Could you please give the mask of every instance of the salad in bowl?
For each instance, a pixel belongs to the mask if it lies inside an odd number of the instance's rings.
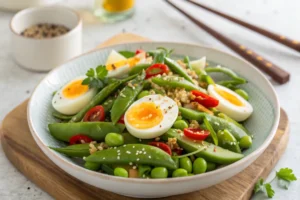
[[[247,80],[239,76],[231,69],[207,62],[205,57],[198,59],[192,60],[187,56],[175,59],[171,58],[172,50],[164,48],[158,48],[153,50],[145,51],[139,48],[135,51],[111,51],[105,63],[101,63],[93,68],[88,69],[86,73],[73,79],[54,92],[52,100],[53,114],[57,121],[48,125],[50,134],[56,139],[65,143],[64,147],[50,147],[51,149],[69,157],[82,159],[83,165],[86,169],[110,175],[128,178],[155,179],[172,178],[197,175],[218,169],[223,166],[236,162],[244,157],[243,151],[251,147],[252,143],[252,135],[243,124],[255,111],[248,101],[250,97],[246,91],[239,86],[247,84]],[[221,74],[221,80],[212,77],[211,74]]]

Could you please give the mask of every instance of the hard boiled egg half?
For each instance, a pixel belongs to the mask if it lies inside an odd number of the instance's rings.
[[[227,115],[233,119],[237,121],[243,121],[247,119],[252,113],[253,112],[253,108],[249,102],[233,91],[223,86],[219,85],[215,84],[217,85],[209,85],[208,87],[208,91],[209,95],[219,100],[219,104],[216,108]]]
[[[85,105],[87,105],[96,94],[97,90],[95,89],[89,89],[88,85],[81,85],[82,81],[86,78],[85,76],[81,76],[76,78],[69,82],[58,91],[57,91],[52,100],[52,104],[54,109],[59,112],[66,115],[71,115],[75,114],[81,110]]]
[[[142,98],[135,102],[130,106],[126,112],[124,117],[125,125],[128,131],[134,136],[138,138],[145,139],[149,139],[157,137],[163,134],[171,128],[176,119],[178,115],[178,107],[175,101],[168,97],[160,95],[149,95]]]
[[[147,63],[151,63],[151,61],[150,59],[146,59],[146,52],[140,53],[131,58],[126,58],[122,55],[114,50],[112,50],[106,62],[106,69],[108,70],[108,74],[107,77],[120,78],[124,77],[124,76],[128,75],[129,70],[133,67],[138,64]]]

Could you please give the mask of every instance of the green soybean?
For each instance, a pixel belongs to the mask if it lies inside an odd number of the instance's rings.
[[[178,120],[174,122],[176,123],[173,124],[173,128],[183,130],[184,128],[188,128],[188,125],[186,121],[182,120]]]
[[[194,174],[193,173],[189,173],[188,176],[194,176]]]
[[[105,137],[105,143],[110,147],[115,147],[120,146],[124,144],[124,139],[122,135],[117,133],[108,133]]]
[[[206,172],[215,170],[216,168],[216,164],[211,162],[207,162],[207,167]]]
[[[138,99],[140,99],[151,94],[150,93],[148,90],[142,90],[144,91],[140,92],[137,98]]]
[[[118,167],[114,169],[114,175],[116,176],[128,178],[128,173],[126,169],[119,167]]]
[[[252,144],[252,138],[251,137],[247,135],[247,136],[242,137],[240,141],[239,140],[239,144],[240,148],[245,149],[246,148],[250,148]]]
[[[84,166],[85,168],[93,171],[97,171],[101,168],[101,164],[92,162],[85,162]]]
[[[179,161],[179,167],[184,169],[189,173],[193,172],[192,171],[193,166],[191,160],[187,157],[182,157],[184,158],[180,158]]]
[[[207,164],[206,160],[205,160],[202,158],[198,158],[194,161],[193,166],[193,173],[196,174],[200,174],[206,172],[207,168]]]
[[[247,92],[244,90],[240,89],[236,89],[235,92],[243,98],[248,101],[249,100],[249,96]]]
[[[152,169],[151,174],[151,178],[167,178],[168,176],[168,170],[164,167],[154,167],[156,168]]]
[[[188,176],[188,174],[187,170],[180,168],[175,170],[174,170],[172,174],[172,177],[181,177]]]

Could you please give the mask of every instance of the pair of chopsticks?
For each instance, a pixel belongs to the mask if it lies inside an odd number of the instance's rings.
[[[166,0],[167,3],[183,14],[196,24],[218,40],[230,48],[241,56],[248,61],[269,75],[274,80],[280,84],[283,84],[289,81],[290,75],[289,73],[256,53],[252,50],[244,46],[239,44],[234,41],[223,35],[219,32],[213,29],[198,19],[197,19],[180,8],[169,0]],[[195,5],[213,13],[223,17],[229,20],[261,34],[291,48],[295,50],[300,51],[300,42],[286,38],[285,36],[282,36],[248,23],[208,7],[192,0],[186,0]]]

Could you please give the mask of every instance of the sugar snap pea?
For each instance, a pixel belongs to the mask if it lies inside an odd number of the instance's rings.
[[[62,120],[69,120],[74,116],[72,115],[65,115],[60,113],[56,111],[53,111],[52,114],[55,118]]]
[[[109,113],[109,112],[111,109],[115,99],[112,97],[110,97],[105,100],[105,101],[102,105],[106,114]]]
[[[59,148],[55,147],[48,147],[51,149],[64,154],[71,157],[82,157],[90,155],[89,148],[89,144],[74,144],[76,145],[72,145],[64,147]]]
[[[93,171],[97,171],[101,168],[101,164],[97,163],[89,162],[85,162],[84,166],[85,168]]]
[[[214,129],[211,124],[205,116],[203,120],[206,127],[209,131],[210,133],[210,138],[211,136],[215,145],[218,145],[218,138],[216,132],[215,133]]]
[[[210,123],[215,131],[217,132],[220,130],[228,129],[233,135],[236,139],[238,141],[244,136],[248,134],[241,128],[234,123],[231,122],[224,119],[201,112],[195,111],[187,108],[179,107],[179,110],[181,114],[181,116],[187,119],[192,120],[202,121],[204,118],[205,116]]]
[[[227,75],[237,82],[239,82],[241,84],[247,83],[247,81],[243,78],[239,77],[236,73],[231,70],[231,69],[219,66],[215,67],[209,67],[205,68],[205,71],[209,73],[214,72],[218,72],[223,73]]]
[[[139,64],[131,68],[128,74],[131,76],[132,75],[138,74],[142,72],[142,71],[147,69],[147,68],[151,66],[151,64]]]
[[[165,60],[165,64],[170,68],[170,70],[179,75],[194,85],[194,83],[192,79],[182,67],[175,61],[169,58],[165,57],[164,62]]]
[[[89,156],[85,159],[86,161],[99,163],[104,164],[127,164],[131,163],[156,166],[165,167],[172,170],[177,168],[175,163],[172,159],[170,155],[158,148],[153,146],[141,144],[128,144],[120,147],[108,149],[96,152]]]
[[[241,150],[237,141],[233,135],[226,129],[222,131],[218,131],[218,134],[217,134],[219,141],[219,146],[223,147],[224,148],[237,153],[241,153]]]
[[[244,127],[246,126],[244,126],[238,122],[231,118],[225,114],[223,113],[219,113],[217,116],[223,119],[225,119],[225,120],[234,124],[243,130],[244,130],[249,136],[250,134],[249,130]]]
[[[166,87],[177,88],[183,88],[189,91],[194,90],[198,90],[202,92],[207,93],[204,89],[195,85],[184,79],[180,77],[172,76],[167,76],[163,77],[156,77],[152,78],[152,82],[160,86]]]
[[[77,123],[57,123],[49,124],[48,127],[50,132],[52,136],[61,141],[69,142],[70,138],[75,135],[79,134],[83,134],[88,136],[92,139],[98,141],[102,141],[108,133],[112,132],[119,133],[123,132],[123,131],[125,127],[123,124],[119,124],[115,125],[113,123],[109,122],[79,122]]]
[[[106,164],[102,164],[101,166],[101,170],[110,175],[114,175],[114,169],[110,166]]]
[[[207,142],[203,141],[196,141],[188,138],[184,136],[182,131],[178,129],[170,129],[168,132],[161,136],[161,139],[168,141],[168,138],[176,138],[178,143],[185,151],[189,152],[193,152],[198,150],[202,148],[203,150],[196,154],[194,155],[197,157],[202,157],[207,161],[216,163],[221,164],[229,164],[234,162],[243,158],[245,156],[242,154],[236,153],[228,150]]]
[[[119,95],[115,101],[112,107],[111,112],[111,119],[112,123],[116,124],[120,118],[125,112],[128,108],[134,101],[137,97],[138,94],[142,91],[143,87],[143,81],[145,77],[145,76],[144,72],[142,75],[138,76],[133,80],[129,82],[129,83],[126,87],[122,89]]]
[[[151,171],[151,167],[148,165],[139,165],[138,168],[138,174],[140,178],[143,178],[149,175]]]
[[[93,107],[104,102],[105,99],[111,94],[120,86],[124,83],[133,79],[138,75],[133,75],[121,80],[115,82],[110,84],[103,88],[100,92],[96,94],[90,102],[79,112],[74,116],[72,118],[70,121],[71,122],[76,122],[81,121],[87,111],[91,109]]]

